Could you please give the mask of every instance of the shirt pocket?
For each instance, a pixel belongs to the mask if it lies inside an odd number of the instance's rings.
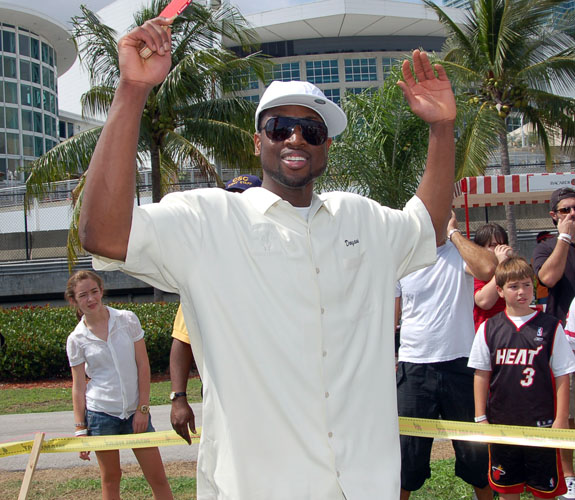
[[[295,244],[291,240],[288,234],[281,233],[279,228],[273,224],[265,223],[259,223],[253,225],[250,230],[249,243],[250,253],[255,256],[262,257],[270,257],[286,255],[290,253]]]

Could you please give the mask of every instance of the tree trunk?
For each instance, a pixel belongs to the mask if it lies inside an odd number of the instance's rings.
[[[151,165],[152,193],[152,200],[155,204],[160,201],[162,197],[161,172],[160,163],[160,154],[159,149],[155,144],[150,149]],[[162,302],[164,299],[164,293],[161,289],[154,288],[154,302]]]
[[[151,166],[152,194],[152,200],[155,204],[160,201],[162,197],[162,182],[160,162],[160,153],[159,149],[157,145],[153,145],[150,150]]]
[[[514,205],[505,205],[505,209],[507,228],[509,239],[509,245],[517,252],[517,235],[515,209]],[[507,134],[505,130],[499,134],[500,144],[500,151],[501,173],[503,175],[511,175],[510,166],[509,151],[508,149]]]

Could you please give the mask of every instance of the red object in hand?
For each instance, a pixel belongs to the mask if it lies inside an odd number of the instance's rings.
[[[192,3],[192,0],[172,0],[162,11],[159,16],[170,19],[179,15],[184,11],[186,7]],[[143,47],[139,53],[142,58],[145,59],[149,58],[152,54],[152,51],[147,47]]]

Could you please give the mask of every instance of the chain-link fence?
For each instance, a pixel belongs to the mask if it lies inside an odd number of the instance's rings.
[[[0,262],[58,258],[66,258],[68,231],[72,214],[72,191],[77,184],[75,180],[52,183],[51,190],[41,199],[26,199],[25,186],[8,187],[0,189]],[[554,230],[547,205],[515,205],[519,247],[515,250],[529,258],[535,243],[536,234],[542,230]],[[469,208],[470,237],[474,234],[477,228],[487,222],[495,222],[506,228],[505,207],[501,206]],[[216,184],[200,174],[189,172],[179,177],[178,182],[168,185],[168,191],[179,191],[203,187],[212,187]],[[141,173],[135,201],[140,205],[150,203],[152,198],[148,173]],[[543,166],[539,163],[532,167],[525,165],[513,169],[513,173],[541,172]],[[465,214],[463,209],[457,209],[456,213],[462,230],[465,226]],[[571,161],[557,167],[557,171],[566,171],[575,170],[575,166]],[[230,170],[222,172],[222,178],[229,179],[238,173]],[[486,174],[491,175],[499,174],[498,169],[491,168]]]
[[[0,262],[60,258],[66,258],[68,231],[72,215],[72,192],[78,181],[55,182],[43,198],[28,198],[24,186],[17,186],[0,189]],[[196,178],[194,182],[190,180],[169,185],[167,191],[179,191],[203,187],[213,187],[216,183]],[[151,185],[141,184],[137,186],[136,201],[140,206],[152,202]]]

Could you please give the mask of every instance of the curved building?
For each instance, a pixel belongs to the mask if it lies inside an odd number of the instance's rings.
[[[273,58],[274,64],[273,70],[265,84],[258,81],[254,75],[242,75],[242,96],[257,103],[269,81],[276,79],[285,81],[297,79],[310,81],[322,89],[328,98],[338,103],[346,92],[357,93],[366,89],[380,86],[394,63],[416,48],[439,52],[445,39],[444,31],[434,12],[418,2],[387,0],[324,0],[280,9],[272,10],[246,16],[262,43],[261,50]],[[454,19],[460,19],[463,13],[459,9],[446,8]]]
[[[27,165],[57,144],[59,139],[57,78],[71,67],[76,58],[76,49],[65,26],[41,13],[11,4],[0,2],[0,186],[7,181],[22,182],[25,178]]]

